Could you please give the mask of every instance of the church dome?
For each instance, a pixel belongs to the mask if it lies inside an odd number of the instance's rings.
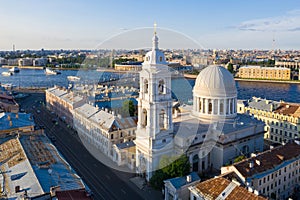
[[[232,75],[228,70],[221,66],[214,65],[210,65],[201,71],[199,75],[197,77],[193,91],[195,96],[204,97],[233,97],[237,96],[237,92],[235,83],[234,79]]]
[[[219,121],[220,119],[225,120],[234,120],[237,115],[237,92],[235,82],[232,75],[228,70],[221,66],[211,65],[201,71],[196,80],[195,85],[193,91],[193,110],[192,114],[197,117],[201,120],[206,121]]]

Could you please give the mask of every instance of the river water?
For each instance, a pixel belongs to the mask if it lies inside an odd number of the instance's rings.
[[[9,71],[5,68],[0,68],[0,81],[2,83],[10,83],[19,87],[51,87],[55,85],[64,86],[68,86],[69,82],[67,79],[67,76],[78,76],[87,83],[97,82],[111,79],[124,76],[123,74],[113,74],[109,72],[100,72],[93,70],[61,70],[61,74],[57,75],[45,75],[44,70],[25,69],[21,69],[19,73],[16,73],[12,76],[7,77],[1,75],[2,71]],[[282,83],[275,83],[253,82],[237,81],[236,84],[238,92],[238,99],[248,99],[254,96],[275,100],[283,100],[289,102],[293,102],[300,103],[300,84]],[[177,97],[180,101],[186,102],[192,99],[192,88],[195,84],[195,80],[179,79],[172,79],[172,89],[174,97]]]

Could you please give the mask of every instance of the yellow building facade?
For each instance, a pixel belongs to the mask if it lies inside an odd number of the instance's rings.
[[[244,67],[240,67],[238,75],[240,78],[244,78],[263,79],[284,80],[290,80],[291,75],[291,71],[289,68],[277,67],[271,67],[251,66],[242,66]]]
[[[265,136],[264,134],[265,139],[269,140],[276,143],[285,143],[289,141],[300,137],[300,104],[293,103],[279,102],[254,97],[248,101],[243,102],[238,102],[238,113],[247,113],[252,116],[259,120],[263,121],[265,124]]]

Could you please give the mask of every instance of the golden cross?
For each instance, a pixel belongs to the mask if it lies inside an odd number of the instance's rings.
[[[154,33],[156,36],[156,29],[157,25],[155,21],[154,23]]]

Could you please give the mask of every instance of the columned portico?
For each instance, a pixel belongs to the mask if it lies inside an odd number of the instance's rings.
[[[233,120],[236,116],[236,102],[237,94],[234,80],[231,74],[224,68],[220,66],[209,66],[202,71],[198,76],[193,91],[194,100],[194,104],[192,115],[198,117],[202,120],[207,121],[218,121],[219,119],[226,120]]]

